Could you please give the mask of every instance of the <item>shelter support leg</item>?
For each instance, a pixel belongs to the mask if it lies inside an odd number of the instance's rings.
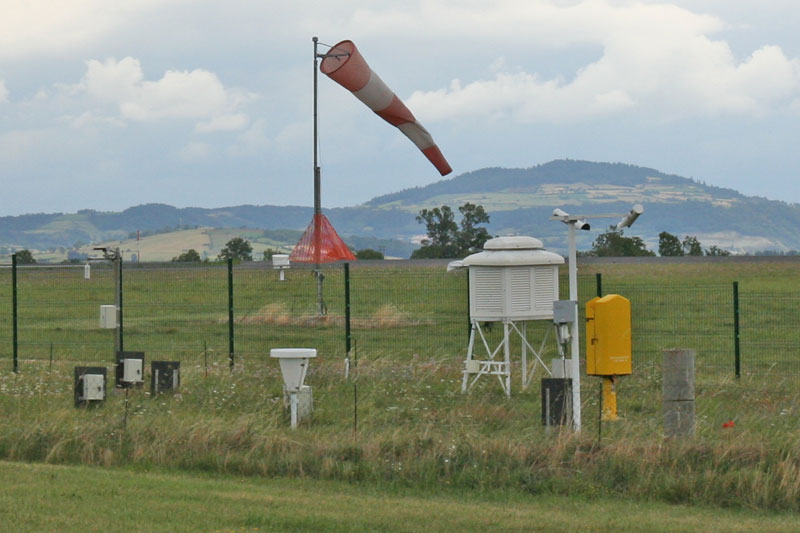
[[[527,375],[528,371],[527,356],[527,323],[523,321],[521,328],[521,335],[522,339],[521,346],[522,378],[522,390],[527,390],[528,382]]]
[[[289,393],[290,407],[290,425],[292,429],[297,428],[298,422],[298,397],[296,392]]]
[[[504,358],[505,366],[504,387],[507,398],[511,396],[511,368],[510,351],[509,328],[509,323],[504,321],[503,325],[504,329]]]
[[[473,359],[473,354],[475,337],[476,333],[476,323],[472,322],[465,365],[463,372],[462,385],[462,393],[466,393],[468,388],[469,370],[470,363]]]

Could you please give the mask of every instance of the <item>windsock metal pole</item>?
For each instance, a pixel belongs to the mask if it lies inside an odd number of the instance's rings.
[[[318,316],[322,316],[326,313],[323,298],[323,277],[320,271],[320,248],[321,244],[320,240],[321,234],[320,222],[321,208],[321,170],[318,163],[318,76],[317,71],[319,54],[318,53],[318,37],[314,36],[312,39],[314,46],[313,79],[313,145],[314,185],[314,240],[313,244],[314,250],[314,272],[317,282],[317,298]]]

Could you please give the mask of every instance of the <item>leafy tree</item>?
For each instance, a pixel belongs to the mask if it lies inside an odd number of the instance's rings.
[[[434,257],[455,257],[457,253],[457,241],[458,226],[455,221],[452,209],[448,205],[444,205],[440,208],[437,207],[430,210],[426,209],[422,209],[416,219],[420,223],[425,223],[426,228],[427,238],[422,241],[422,248],[430,248],[424,253],[435,253]],[[416,250],[411,258],[415,258]]]
[[[386,258],[383,253],[379,251],[373,249],[365,248],[367,249],[358,250],[355,254],[356,258],[360,260],[382,260]]]
[[[172,259],[172,262],[200,262],[201,258],[198,252],[194,249],[189,249],[189,250]]]
[[[225,260],[232,259],[238,261],[252,261],[252,246],[248,241],[240,237],[235,237],[226,243],[225,247],[223,247],[219,255],[219,260]]]
[[[646,245],[640,237],[624,237],[622,230],[617,230],[615,226],[610,226],[609,230],[597,237],[592,246],[592,251],[593,255],[601,257],[653,256],[656,254],[647,249]]]
[[[273,255],[281,253],[279,252],[281,251],[270,248],[268,248],[263,251],[263,261],[271,261],[273,256]]]
[[[673,256],[683,256],[684,254],[683,246],[679,238],[665,231],[660,233],[659,234],[659,247],[658,251],[659,255],[664,257]]]
[[[706,256],[730,256],[731,252],[727,250],[722,249],[714,245],[713,245],[708,249],[706,251]]]
[[[452,209],[446,205],[431,209],[422,209],[416,219],[419,223],[424,223],[426,227],[427,238],[423,239],[421,248],[414,251],[411,256],[412,259],[423,258],[445,258],[464,257],[481,248],[485,241],[491,238],[486,228],[477,226],[489,222],[489,216],[481,205],[472,204],[468,202],[458,208],[462,217],[460,227],[456,222]]]
[[[684,248],[685,255],[694,256],[703,256],[703,250],[701,245],[698,239],[694,236],[689,236],[687,235],[682,242],[683,250]]]
[[[478,224],[489,223],[489,216],[481,205],[472,204],[468,202],[458,208],[462,216],[461,225],[461,229],[457,236],[457,242],[459,249],[459,255],[466,255],[480,250],[485,242],[491,237],[485,227],[477,227]]]
[[[35,264],[36,261],[31,252],[27,248],[16,252],[17,264]]]

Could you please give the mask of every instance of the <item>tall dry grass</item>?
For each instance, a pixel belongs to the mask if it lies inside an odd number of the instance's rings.
[[[541,426],[537,391],[516,392],[509,401],[490,380],[468,395],[460,394],[459,362],[420,356],[401,364],[389,356],[362,355],[354,378],[358,388],[358,432],[353,427],[354,382],[343,380],[340,361],[313,361],[308,381],[314,388],[315,414],[295,431],[289,429],[283,406],[280,375],[273,361],[245,361],[232,375],[219,360],[206,373],[200,364],[184,365],[183,389],[179,395],[150,398],[145,389],[130,393],[126,418],[123,395],[113,392],[103,406],[92,409],[73,408],[70,369],[34,370],[0,376],[0,458],[16,460],[194,470],[261,476],[289,476],[420,487],[452,486],[480,490],[517,488],[534,494],[616,495],[673,502],[769,509],[800,510],[800,461],[795,449],[800,432],[795,428],[800,395],[788,382],[779,387],[769,380],[698,382],[698,435],[692,439],[664,439],[661,434],[659,392],[650,380],[632,378],[621,384],[619,401],[624,420],[604,425],[599,439],[592,382],[587,379],[584,395],[584,429],[579,435],[565,429],[547,434]],[[732,429],[720,428],[733,412],[736,423]]]

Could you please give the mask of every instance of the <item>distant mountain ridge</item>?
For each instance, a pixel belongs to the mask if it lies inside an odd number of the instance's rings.
[[[652,249],[657,247],[658,232],[667,231],[679,236],[696,235],[705,246],[715,245],[736,251],[800,249],[800,206],[756,197],[747,197],[732,189],[709,186],[689,178],[665,174],[654,169],[619,163],[558,160],[524,169],[485,168],[427,185],[378,196],[359,206],[323,210],[340,234],[407,241],[425,230],[415,219],[419,209],[447,204],[455,208],[467,201],[483,205],[491,216],[490,233],[495,234],[526,234],[541,238],[550,249],[564,249],[565,233],[563,225],[547,220],[555,207],[583,214],[627,211],[633,203],[644,203],[645,213],[628,233],[643,236]],[[43,249],[55,246],[71,246],[77,241],[90,242],[123,238],[135,231],[188,226],[303,230],[311,219],[312,208],[300,206],[260,206],[248,205],[220,208],[178,208],[163,204],[145,204],[117,212],[83,210],[73,214],[35,214],[0,218],[0,247],[34,248]],[[614,221],[598,219],[592,232],[582,232],[579,247],[588,248],[598,232]]]

